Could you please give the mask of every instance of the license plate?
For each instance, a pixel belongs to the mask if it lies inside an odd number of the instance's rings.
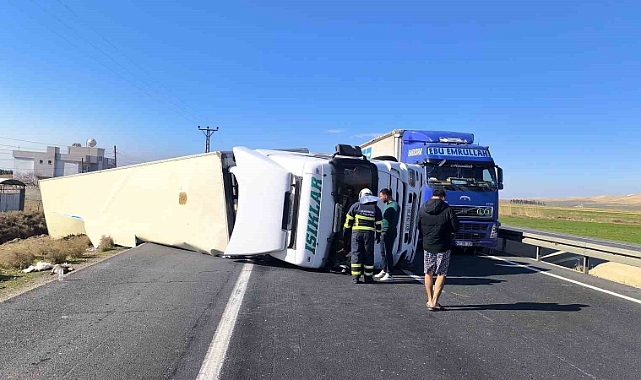
[[[456,241],[455,244],[456,246],[460,246],[469,247],[473,245],[473,243],[469,241]]]

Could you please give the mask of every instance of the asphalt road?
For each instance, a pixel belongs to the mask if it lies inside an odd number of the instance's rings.
[[[408,276],[397,275],[395,283],[352,285],[349,276],[296,269],[271,260],[255,262],[222,370],[222,379],[313,379],[408,378],[475,379],[557,378],[562,379],[636,379],[641,373],[641,304],[485,257],[454,256],[442,304],[449,309],[443,312],[427,311],[423,285]],[[52,283],[0,305],[0,378],[139,379],[195,379],[243,263],[154,245],[145,245],[70,276],[65,283]],[[641,291],[538,263],[537,268],[640,300]],[[528,259],[509,258],[533,266]]]
[[[71,379],[153,379],[174,378],[195,379],[241,267],[233,262],[201,254],[153,245],[144,245],[71,275],[63,283],[53,282],[0,305],[0,379],[48,379],[52,377]]]

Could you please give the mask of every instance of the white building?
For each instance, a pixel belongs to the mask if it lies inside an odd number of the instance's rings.
[[[14,164],[14,176],[18,177],[24,175],[29,175],[34,174],[40,178],[49,178],[86,172],[96,171],[115,167],[115,161],[105,157],[105,149],[93,147],[82,147],[74,146],[68,147],[66,153],[60,153],[61,148],[57,147],[49,146],[45,152],[13,150]]]

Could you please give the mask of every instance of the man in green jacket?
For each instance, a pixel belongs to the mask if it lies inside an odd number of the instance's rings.
[[[383,261],[383,269],[375,277],[383,281],[393,281],[392,272],[394,265],[393,249],[397,234],[397,229],[399,218],[399,206],[397,202],[393,200],[392,194],[391,190],[386,188],[380,191],[379,197],[384,204],[383,212],[382,232],[380,244]]]

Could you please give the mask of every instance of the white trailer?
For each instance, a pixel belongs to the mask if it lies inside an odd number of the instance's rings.
[[[367,161],[356,147],[339,146],[337,153],[333,155],[271,150],[252,150],[238,146],[231,152],[217,152],[41,181],[44,209],[50,233],[54,238],[85,232],[96,246],[103,236],[111,236],[116,244],[129,247],[145,241],[226,256],[249,256],[268,255],[295,265],[308,268],[323,268],[343,244],[342,233],[345,214],[361,189],[367,187],[376,192],[386,186],[391,189],[401,208],[398,236],[395,246],[395,261],[413,259],[417,242],[416,221],[422,193],[422,174],[420,166],[384,161]],[[380,267],[381,257],[377,247],[375,264]]]
[[[385,158],[389,158],[394,157],[395,159],[400,161],[402,154],[403,134],[404,130],[394,130],[384,134],[366,142],[360,145],[363,153],[368,159]]]

